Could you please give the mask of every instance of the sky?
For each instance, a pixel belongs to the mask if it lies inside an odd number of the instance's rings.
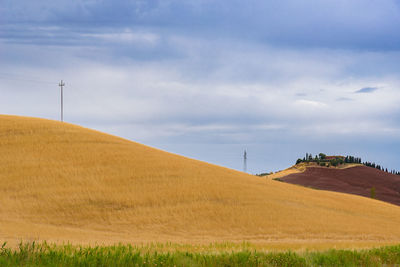
[[[64,80],[64,121],[95,129],[177,154],[242,171],[243,167],[243,151],[247,150],[247,171],[252,174],[281,170],[292,165],[307,152],[314,155],[321,152],[330,155],[351,155],[380,164],[389,169],[400,169],[400,0],[246,0],[213,1],[209,0],[57,0],[0,0],[0,113],[60,120],[60,80]]]

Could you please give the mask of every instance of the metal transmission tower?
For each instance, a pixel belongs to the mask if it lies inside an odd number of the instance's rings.
[[[62,79],[60,83],[59,84],[59,85],[61,89],[61,122],[63,122],[63,88],[65,85],[65,84]]]
[[[243,171],[246,172],[247,172],[247,154],[246,150],[244,150],[243,161],[244,159],[243,164]]]

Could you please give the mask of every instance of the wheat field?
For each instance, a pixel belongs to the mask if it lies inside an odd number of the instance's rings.
[[[251,242],[255,244],[273,244],[278,247],[327,245],[331,247],[355,244],[355,246],[390,244],[400,242],[400,207],[374,200],[357,196],[309,189],[247,174],[165,152],[130,141],[75,125],[42,119],[1,115],[0,120],[0,240],[11,242],[41,240],[58,243],[93,244],[171,242],[182,244],[208,244],[214,242]]]

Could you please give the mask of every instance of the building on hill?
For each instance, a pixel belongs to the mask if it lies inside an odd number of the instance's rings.
[[[323,153],[321,153],[313,158],[311,154],[306,153],[306,155],[303,159],[299,158],[297,159],[296,164],[298,164],[302,162],[308,162],[306,163],[312,162],[316,162],[316,163],[321,165],[323,163],[327,163],[327,162],[333,166],[336,166],[345,163],[350,163],[357,162],[357,163],[361,162],[361,158],[355,158],[351,156],[346,156],[348,157],[336,155],[328,156],[327,156]]]

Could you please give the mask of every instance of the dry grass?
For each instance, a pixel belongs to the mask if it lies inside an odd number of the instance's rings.
[[[281,178],[291,174],[304,172],[307,168],[313,167],[318,168],[326,168],[328,167],[320,167],[317,163],[313,162],[305,163],[307,162],[304,162],[297,164],[290,167],[286,169],[269,175],[264,177],[271,179]],[[337,169],[345,169],[354,167],[358,166],[362,166],[362,164],[354,163],[345,163],[347,164],[342,164],[335,167],[336,166],[331,166],[328,168],[332,169],[332,168]]]
[[[207,244],[211,242],[236,242],[249,241],[255,244],[283,244],[287,246],[299,244],[322,244],[351,246],[356,243],[358,246],[400,242],[400,207],[362,197],[338,193],[313,190],[250,175],[161,151],[123,139],[73,125],[48,120],[11,116],[0,116],[0,240],[16,241],[44,240],[61,243],[67,241],[77,244],[111,244],[117,242],[169,242],[193,244]]]
[[[271,179],[281,178],[291,174],[304,172],[306,168],[305,163],[299,163],[301,164],[293,165],[293,166],[281,171],[276,172],[264,177]]]

